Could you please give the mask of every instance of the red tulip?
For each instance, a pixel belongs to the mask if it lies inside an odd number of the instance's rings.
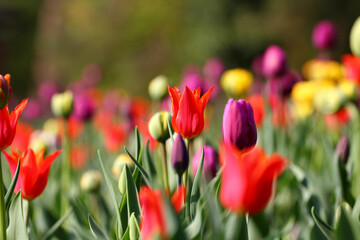
[[[21,188],[22,197],[27,200],[33,200],[42,193],[46,186],[48,178],[50,167],[52,163],[60,153],[61,149],[48,156],[44,159],[44,149],[40,150],[35,156],[35,154],[32,149],[28,149],[26,152],[21,155],[17,151],[12,151],[12,155],[4,151],[3,152],[9,165],[12,177],[14,176],[17,167],[18,159],[20,159],[20,171],[19,176],[14,192],[17,193]]]
[[[256,126],[261,126],[266,114],[265,106],[263,98],[261,94],[254,94],[246,99],[247,102],[250,103],[253,109],[254,117],[255,122]]]
[[[272,196],[273,185],[276,184],[276,180],[286,167],[288,162],[278,154],[272,154],[271,156],[267,157],[264,151],[260,148],[254,148],[251,152],[244,153],[238,150],[235,146],[229,145],[222,145],[220,149],[220,161],[223,166],[221,177],[220,200],[223,206],[237,213],[248,213],[252,215],[258,213],[264,209]]]
[[[144,186],[140,188],[139,197],[139,201],[141,206],[142,212],[142,219],[140,223],[141,235],[144,240],[151,239],[157,235],[162,238],[166,238],[167,236],[166,226],[164,202],[163,196],[160,190],[152,190],[149,186]]]
[[[172,195],[170,201],[172,205],[174,208],[175,212],[180,213],[184,205],[186,194],[186,187],[182,185],[180,185]]]
[[[168,88],[170,97],[172,101],[172,111],[173,109],[172,125],[174,129],[177,133],[181,134],[183,138],[191,139],[199,135],[203,129],[204,125],[204,110],[214,87],[211,87],[200,99],[200,88],[192,91],[186,85],[184,92],[182,93],[175,87],[174,89],[169,86]]]
[[[26,105],[28,100],[26,99],[25,99],[17,106],[13,112],[9,115],[9,111],[7,106],[0,110],[0,150],[3,150],[9,146],[12,142],[14,138],[16,130],[17,123],[20,116]]]
[[[17,130],[14,138],[12,144],[11,144],[9,149],[12,150],[17,150],[21,152],[25,152],[27,150],[30,140],[30,138],[32,134],[34,131],[33,127],[30,124],[21,122],[19,121],[17,125]]]

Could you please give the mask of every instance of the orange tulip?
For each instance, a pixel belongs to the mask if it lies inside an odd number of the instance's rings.
[[[17,106],[13,112],[9,115],[9,111],[7,106],[0,110],[0,150],[3,150],[9,146],[12,142],[15,136],[17,123],[20,116],[26,105],[28,101],[29,100],[25,99]]]
[[[184,205],[186,194],[186,187],[182,185],[180,185],[172,195],[170,201],[176,213],[182,212],[181,211]]]
[[[199,135],[203,129],[204,125],[204,110],[213,90],[214,86],[212,87],[200,98],[200,87],[196,90],[191,91],[186,85],[186,87],[183,93],[180,93],[179,89],[175,87],[174,89],[169,86],[168,89],[170,97],[172,101],[172,111],[173,109],[172,125],[174,129],[177,133],[181,134],[183,138],[191,139]]]
[[[287,165],[287,161],[278,154],[273,154],[268,157],[262,149],[257,147],[250,152],[244,153],[238,150],[235,146],[229,145],[222,145],[220,148],[220,161],[223,167],[221,177],[220,200],[223,206],[234,212],[241,213],[248,213],[252,215],[258,213],[264,209],[272,196],[273,185],[276,184],[276,180],[285,169]]]
[[[28,149],[26,152],[21,155],[17,151],[12,151],[12,155],[4,151],[3,152],[9,165],[12,177],[14,176],[17,167],[18,159],[20,159],[20,171],[16,186],[14,192],[17,193],[21,188],[22,197],[27,200],[33,200],[42,193],[46,186],[48,178],[50,167],[55,158],[60,154],[61,150],[59,150],[48,156],[44,159],[44,149],[42,149],[35,155],[32,149]]]

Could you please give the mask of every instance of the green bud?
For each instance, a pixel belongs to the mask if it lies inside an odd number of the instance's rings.
[[[81,187],[82,191],[89,192],[95,192],[99,190],[103,180],[102,176],[100,172],[96,170],[91,170],[84,173],[83,174],[80,180],[80,189]]]
[[[132,213],[130,217],[129,224],[129,239],[131,240],[135,240],[139,239],[139,237],[138,224],[134,213]]]
[[[0,76],[0,109],[3,109],[7,104],[9,100],[10,96],[10,88],[8,83],[1,74]]]
[[[73,96],[72,92],[68,91],[65,92],[57,94],[56,95],[55,93],[51,100],[51,108],[54,115],[58,117],[63,117],[68,118],[71,114],[73,110]]]
[[[126,166],[124,165],[119,178],[118,184],[118,188],[121,194],[124,195],[126,192],[126,174],[125,170]]]
[[[123,153],[119,155],[118,156],[115,160],[112,167],[112,172],[115,176],[116,178],[120,178],[122,170],[125,165],[126,164],[129,168],[131,172],[134,168],[135,167],[133,162],[130,158],[126,153]]]
[[[162,100],[168,93],[168,81],[166,77],[162,75],[160,75],[151,80],[148,88],[149,94],[152,100]]]
[[[356,20],[352,27],[350,34],[350,48],[353,54],[358,55],[356,56],[360,57],[360,15]]]
[[[148,127],[150,135],[156,140],[163,143],[170,137],[170,135],[168,127],[168,121],[171,122],[171,115],[167,112],[156,112],[152,117],[149,122]]]

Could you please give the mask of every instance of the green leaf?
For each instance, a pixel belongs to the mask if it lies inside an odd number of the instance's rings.
[[[18,161],[18,164],[13,178],[6,193],[5,198],[5,206],[6,210],[8,209],[10,205],[10,201],[13,195],[14,190],[16,185],[19,174],[20,168],[20,158]]]
[[[26,227],[24,222],[23,211],[21,194],[20,190],[16,195],[12,202],[10,206],[9,212],[9,216],[10,220],[9,225],[6,231],[7,231],[7,238],[10,239],[19,239],[24,240],[28,239],[28,235]]]
[[[125,232],[121,239],[122,240],[130,240],[130,238],[129,227],[127,227]]]
[[[171,122],[169,118],[167,118],[168,128],[171,140],[172,140],[172,143],[174,143],[173,132],[172,126]]]
[[[64,216],[57,221],[44,235],[42,239],[44,240],[48,239],[54,235],[56,231],[60,228],[63,223],[64,222],[71,216],[72,212],[73,211],[69,209]]]
[[[316,224],[324,235],[330,240],[333,239],[333,234],[334,232],[333,228],[323,221],[318,215],[315,210],[315,207],[312,207],[311,209],[311,213]]]
[[[109,240],[109,238],[102,229],[95,221],[91,216],[89,213],[88,218],[89,226],[92,233],[96,240],[97,239],[104,239]]]
[[[124,149],[126,153],[127,153],[130,158],[134,163],[139,170],[143,176],[145,181],[147,184],[147,185],[151,186],[149,179],[149,175],[146,171],[141,165],[129,152],[124,145]]]
[[[247,221],[245,216],[242,216],[235,213],[230,213],[227,219],[225,227],[225,239],[227,240],[240,239],[244,240],[248,240]]]
[[[194,219],[188,226],[185,230],[186,233],[189,239],[193,239],[199,236],[200,235],[203,223],[202,218],[200,203],[197,204],[197,210]]]
[[[126,185],[127,205],[128,219],[130,218],[132,213],[134,213],[137,220],[139,221],[140,219],[140,205],[138,199],[138,195],[136,187],[129,169],[127,165],[125,165],[126,173],[125,171],[126,177]]]
[[[98,155],[100,163],[104,176],[106,183],[109,189],[112,201],[116,211],[117,221],[118,221],[117,228],[117,236],[122,236],[123,231],[121,222],[119,210],[114,189],[109,176],[108,175],[106,171],[100,154],[100,152],[98,149]]]
[[[352,217],[348,211],[343,207],[345,206],[341,206],[341,213],[339,221],[337,226],[336,233],[336,239],[344,239],[349,240],[353,239],[355,240],[360,239],[360,225],[358,221],[352,218]]]
[[[138,129],[137,125],[135,128],[135,139],[136,137],[135,142],[135,158],[138,162],[139,160],[141,149],[141,139]]]
[[[155,179],[157,175],[157,172],[155,166],[153,162],[153,160],[150,154],[149,145],[149,140],[148,140],[146,145],[144,159],[144,163],[145,167],[149,172],[152,179]]]
[[[194,180],[192,187],[190,199],[190,216],[191,220],[193,220],[195,216],[197,203],[200,197],[200,185],[202,176],[204,157],[204,149],[202,149],[202,153],[199,165]]]

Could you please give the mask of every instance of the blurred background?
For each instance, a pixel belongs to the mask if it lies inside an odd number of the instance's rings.
[[[241,67],[249,69],[253,58],[264,51],[269,44],[279,44],[287,53],[291,68],[300,69],[303,63],[317,54],[311,43],[311,33],[316,23],[326,19],[336,23],[339,33],[339,44],[333,55],[337,59],[343,54],[349,52],[349,31],[359,12],[360,0],[305,0],[299,1],[277,0],[245,0],[241,1],[201,0],[194,1],[186,0],[163,1],[159,0],[134,0],[130,1],[112,0],[33,0],[0,0],[0,74],[11,73],[12,85],[19,97],[36,95],[35,89],[42,81],[55,81],[64,84],[81,78],[84,68],[90,64],[96,64],[102,72],[100,86],[104,88],[120,87],[126,89],[133,95],[146,95],[148,82],[157,75],[164,74],[168,76],[172,84],[179,84],[183,68],[190,64],[202,66],[209,57],[219,57],[225,62],[226,68]]]

